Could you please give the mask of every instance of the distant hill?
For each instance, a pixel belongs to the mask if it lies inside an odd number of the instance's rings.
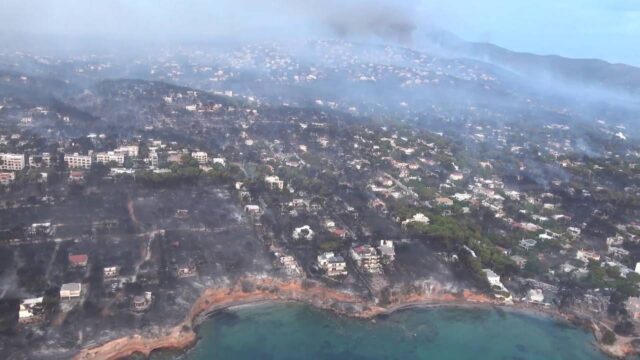
[[[449,33],[438,30],[430,30],[426,35],[426,44],[448,52],[452,55],[473,58],[483,61],[494,63],[520,74],[530,76],[559,77],[559,80],[569,81],[573,83],[589,86],[600,86],[615,90],[621,90],[634,95],[640,94],[640,68],[623,64],[613,64],[599,59],[575,59],[554,55],[539,55],[528,53],[512,51],[489,43],[478,43],[464,41]]]

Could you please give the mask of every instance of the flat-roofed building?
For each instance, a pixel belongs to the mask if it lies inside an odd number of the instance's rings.
[[[191,157],[195,159],[199,164],[206,164],[208,161],[208,154],[205,152],[200,151],[196,152],[192,152],[191,154]]]
[[[68,168],[82,168],[89,169],[92,164],[92,157],[89,155],[81,155],[77,153],[72,154],[64,154],[64,160]]]
[[[110,151],[108,152],[101,152],[96,154],[96,161],[97,163],[108,164],[112,162],[116,163],[120,166],[124,166],[125,155],[119,152]]]
[[[66,283],[61,286],[60,291],[60,298],[63,299],[75,298],[80,296],[81,295],[82,285],[79,283]]]
[[[0,170],[19,171],[25,168],[26,163],[24,154],[20,154],[0,153]]]
[[[121,154],[122,154],[126,156],[137,158],[139,154],[139,146],[137,145],[124,145],[119,147],[114,151]]]
[[[50,167],[51,165],[51,157],[49,153],[43,153],[39,155],[33,155],[29,157],[29,167],[33,168],[37,168]]]

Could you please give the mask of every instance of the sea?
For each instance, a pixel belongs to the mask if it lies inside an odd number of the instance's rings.
[[[365,320],[346,317],[300,304],[285,303],[243,307],[218,313],[203,322],[197,330],[200,340],[192,349],[179,352],[161,351],[152,355],[153,360],[175,359],[194,360],[227,359],[427,359],[475,360],[484,359],[509,360],[550,360],[557,359],[570,360],[609,359],[594,346],[594,338],[591,332],[550,318],[496,308],[485,309],[455,308],[415,308],[399,311],[389,315]]]

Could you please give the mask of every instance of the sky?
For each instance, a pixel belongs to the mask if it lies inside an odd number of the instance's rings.
[[[424,29],[435,26],[453,33],[466,40],[488,42],[514,50],[545,54],[554,54],[579,58],[596,58],[640,66],[640,4],[640,0],[364,0],[71,0],[3,0],[0,12],[0,34],[19,40],[26,35],[44,35],[62,43],[66,38],[108,39],[126,42],[198,41],[216,39],[265,39],[285,37],[333,37],[374,38],[417,47]]]

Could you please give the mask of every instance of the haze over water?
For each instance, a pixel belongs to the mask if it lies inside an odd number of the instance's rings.
[[[589,332],[562,324],[550,319],[497,310],[461,309],[418,309],[403,311],[375,321],[365,321],[341,317],[305,306],[293,304],[282,304],[244,308],[216,315],[202,325],[199,330],[200,342],[183,357],[190,360],[219,359],[463,359],[517,359],[521,360],[582,359],[608,359],[593,346],[593,336]],[[174,358],[175,354],[163,353],[155,358]]]

